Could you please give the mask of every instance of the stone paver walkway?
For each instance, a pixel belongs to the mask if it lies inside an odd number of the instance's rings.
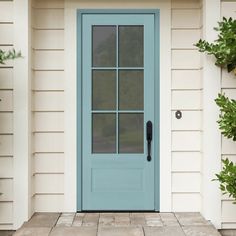
[[[84,236],[220,236],[217,230],[213,227],[211,223],[207,221],[198,213],[75,213],[77,214],[67,213],[58,214],[56,213],[36,213],[29,222],[25,223],[21,228],[14,233],[14,236],[77,236],[75,235]]]

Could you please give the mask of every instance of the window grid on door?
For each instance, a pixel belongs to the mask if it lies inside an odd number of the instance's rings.
[[[120,51],[119,44],[124,42],[120,42],[120,32],[119,32],[121,28],[130,27],[131,32],[139,27],[141,32],[141,50],[144,50],[143,45],[143,34],[144,32],[143,25],[127,26],[129,25],[111,25],[107,26],[103,25],[92,25],[92,36],[93,40],[92,45],[93,50],[92,55],[92,66],[91,70],[92,80],[92,96],[94,96],[94,87],[96,78],[95,77],[95,72],[100,72],[105,74],[110,72],[111,76],[115,73],[115,91],[115,108],[113,103],[113,110],[112,107],[112,101],[110,105],[110,109],[106,109],[101,107],[96,109],[94,106],[94,102],[95,98],[93,97],[91,106],[92,118],[92,153],[107,153],[111,154],[126,153],[144,153],[144,126],[144,120],[144,72],[143,52],[141,52],[142,58],[136,58],[136,61],[141,61],[141,65],[131,66],[130,65],[126,66],[123,63],[120,58]],[[94,31],[95,27],[109,27],[106,29],[112,29],[112,27],[115,27],[115,51],[114,50],[115,56],[110,55],[111,61],[105,63],[105,66],[99,65],[98,59],[97,63],[95,59],[94,40]],[[135,83],[135,77],[138,83],[142,84],[141,89],[136,84],[140,91],[141,100],[142,105],[136,109],[122,109],[120,99],[121,95],[120,92],[122,73],[125,78],[125,73],[128,74],[134,74],[133,79]],[[102,120],[102,116],[106,122],[105,116],[110,117],[111,121],[113,119],[115,114],[115,141],[114,148],[112,143],[107,145],[107,151],[104,147],[99,149],[99,145],[97,145],[94,136],[95,136],[96,122],[95,118]],[[123,131],[128,127],[124,127],[125,119],[134,120],[134,122],[131,122],[134,129],[138,136],[137,140],[135,140],[141,144],[133,148],[126,147],[122,149],[121,145],[121,134],[126,133]],[[124,61],[129,64],[130,62],[122,54]],[[137,138],[130,135],[133,139]],[[111,35],[111,41],[114,40]],[[142,79],[138,79],[139,75]],[[108,99],[105,95],[104,99]],[[113,61],[115,57],[115,64]],[[138,140],[141,138],[140,143]],[[125,104],[124,100],[122,104]],[[134,119],[136,114],[136,120]],[[121,128],[125,129],[122,131]],[[111,81],[108,80],[110,84]],[[126,80],[132,81],[128,79]],[[99,82],[95,83],[98,84]]]

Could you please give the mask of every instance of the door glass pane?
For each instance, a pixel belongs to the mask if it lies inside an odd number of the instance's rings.
[[[102,113],[97,114],[93,113],[92,118],[92,153],[115,153],[116,151],[116,114],[100,114]]]
[[[143,78],[143,70],[123,70],[119,71],[119,109],[122,110],[142,110],[144,101],[143,97],[144,93]]]
[[[122,67],[143,67],[143,52],[144,48],[143,43],[143,26],[119,26],[119,66]]]
[[[144,152],[143,141],[143,135],[144,137],[143,130],[143,114],[131,114],[125,113],[127,114],[119,114],[119,153],[142,153]]]
[[[116,109],[116,71],[114,70],[93,70],[92,77],[92,109],[95,110],[112,110]]]
[[[92,51],[93,49],[92,61],[93,67],[115,67],[116,65],[116,26],[93,26],[92,29]]]

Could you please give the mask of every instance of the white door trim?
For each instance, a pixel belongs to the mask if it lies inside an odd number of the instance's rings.
[[[76,185],[77,175],[76,162],[77,144],[76,129],[77,131],[76,118],[77,111],[76,104],[76,82],[77,58],[76,51],[77,40],[76,21],[77,23],[76,13],[78,9],[87,9],[91,8],[96,9],[119,9],[124,8],[123,4],[118,2],[99,2],[95,1],[91,2],[81,1],[65,0],[65,84],[65,160],[64,203],[64,211],[68,212],[72,212],[76,210],[76,201],[77,197]],[[135,8],[146,9],[160,9],[160,92],[160,140],[160,211],[171,211],[171,0],[150,2],[138,0],[134,5],[134,1],[125,2],[125,9],[131,9]]]

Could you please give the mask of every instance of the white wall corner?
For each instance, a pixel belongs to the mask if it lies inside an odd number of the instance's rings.
[[[217,121],[219,114],[219,110],[214,101],[221,89],[221,69],[214,65],[215,59],[212,57],[203,55],[203,60],[203,164],[202,193],[203,198],[202,209],[202,213],[205,218],[213,223],[217,228],[221,228],[221,193],[219,189],[219,184],[216,182],[212,182],[212,180],[221,169],[221,135],[218,126]],[[220,18],[220,14],[221,0],[203,0],[203,36],[205,40],[212,42],[216,39],[217,35],[213,28],[216,26]]]
[[[76,108],[77,100],[76,98],[77,94],[77,79],[76,75],[77,67],[77,47],[76,43],[77,38],[76,31],[77,33],[77,28],[76,8],[71,7],[71,1],[65,0],[65,34],[64,32],[65,39],[65,102],[66,106],[65,107],[65,155],[64,190],[64,212],[73,212],[77,210],[77,188],[76,184],[77,178],[77,126],[77,106]]]
[[[13,107],[14,111],[13,126],[14,137],[13,141],[14,157],[14,206],[13,210],[14,224],[14,229],[18,228],[26,221],[30,218],[32,213],[31,208],[31,130],[31,85],[30,81],[31,75],[31,57],[30,22],[31,0],[14,0],[14,48],[18,51],[22,52],[23,57],[14,61],[14,85],[13,89],[14,103]]]
[[[166,0],[168,1],[163,2],[160,8],[160,122],[159,126],[160,130],[160,212],[171,212],[172,210],[171,182],[171,0]]]

